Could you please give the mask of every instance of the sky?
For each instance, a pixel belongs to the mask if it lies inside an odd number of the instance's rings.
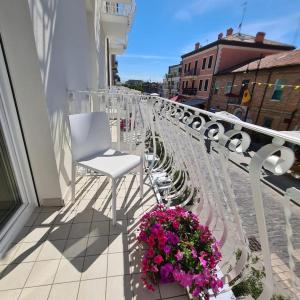
[[[216,40],[219,33],[226,34],[226,29],[232,27],[236,33],[242,18],[244,0],[136,0],[136,11],[132,27],[128,37],[128,46],[123,55],[118,56],[119,66],[119,73],[122,82],[131,79],[151,80],[161,82],[168,70],[168,66],[180,63],[182,54],[192,51],[196,42],[205,45]],[[245,16],[241,32],[254,35],[259,31],[265,31],[267,39],[280,41],[300,47],[300,0],[248,0],[247,3]]]

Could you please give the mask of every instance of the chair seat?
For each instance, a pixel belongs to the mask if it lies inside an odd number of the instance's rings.
[[[124,175],[136,167],[141,163],[141,158],[140,156],[128,154],[117,151],[113,149],[110,149],[103,153],[97,154],[84,160],[77,162],[78,164],[88,168],[92,169],[112,178],[118,178]]]

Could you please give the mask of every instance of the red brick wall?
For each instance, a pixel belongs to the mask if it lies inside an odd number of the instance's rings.
[[[285,84],[296,85],[300,85],[300,67],[287,67],[285,68],[278,68],[274,70],[262,70],[258,72],[256,80],[257,83],[254,87],[254,91],[252,83],[249,86],[249,90],[251,94],[251,101],[249,104],[248,118],[255,124],[256,120],[258,125],[263,125],[266,117],[271,118],[272,120],[272,129],[279,130],[300,130],[300,88],[296,90],[290,87],[284,87],[280,102],[272,100],[274,86],[268,88],[268,85],[264,84],[259,85],[258,83],[268,83],[275,84],[277,79],[287,79]],[[241,86],[243,79],[249,79],[250,83],[255,80],[255,72],[253,71],[248,73],[237,73],[234,78],[234,74],[218,75],[214,77],[214,81],[218,82],[220,87],[224,87],[227,81],[233,82],[232,93],[236,94],[240,93]],[[227,105],[228,98],[224,94],[224,89],[221,88],[218,94],[212,96],[211,105],[213,107],[219,106],[221,110],[226,110],[232,113],[240,106],[234,105]],[[290,118],[292,120],[290,125],[287,123]],[[292,113],[297,110],[293,117]],[[257,119],[258,112],[259,114]]]

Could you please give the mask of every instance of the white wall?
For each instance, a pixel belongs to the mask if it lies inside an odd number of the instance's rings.
[[[47,109],[43,91],[43,87],[39,70],[39,64],[35,44],[28,4],[26,1],[14,0],[2,0],[0,3],[0,30],[3,41],[15,95],[30,161],[39,199],[43,203],[49,203],[55,205],[61,204],[61,194],[54,154],[49,124],[47,117]]]
[[[56,162],[59,175],[59,180],[62,193],[64,200],[69,200],[71,195],[70,191],[71,175],[71,157],[69,136],[67,128],[66,117],[68,102],[68,97],[67,90],[96,89],[98,84],[97,73],[101,69],[97,70],[97,58],[95,36],[94,30],[95,26],[93,12],[87,12],[84,0],[29,0],[29,3],[40,66],[40,71],[42,76],[46,98],[51,131],[54,147]]]

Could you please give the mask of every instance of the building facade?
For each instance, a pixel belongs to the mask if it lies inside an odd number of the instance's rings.
[[[228,72],[222,72],[214,77],[214,84],[211,104],[214,109],[227,111],[248,122],[281,131],[296,130],[300,130],[300,50],[295,50],[269,56],[259,60],[257,60]]]
[[[7,183],[5,187],[1,186],[1,193],[7,201],[0,201],[0,256],[28,220],[35,207],[39,206],[64,206],[71,198],[72,161],[67,119],[67,108],[73,90],[101,89],[113,85],[112,55],[122,54],[127,44],[127,35],[131,25],[135,9],[133,1],[72,0],[58,1],[36,0],[23,1],[15,0],[5,0],[0,3],[0,145],[1,150],[0,165],[5,167],[5,172],[1,171],[0,180]],[[86,96],[77,101],[87,102]]]
[[[202,46],[198,43],[195,44],[195,48],[192,52],[182,55],[182,69],[180,81],[180,93],[191,98],[201,98],[207,109],[210,105],[209,101],[211,96],[213,75],[229,68],[248,61],[280,52],[294,49],[293,46],[265,39],[265,33],[259,32],[254,36],[238,33],[233,34],[233,28],[229,28],[224,38],[222,33],[220,33],[217,40],[205,46]]]
[[[171,98],[179,94],[180,86],[180,79],[182,68],[181,69],[181,64],[177,64],[169,67],[168,72],[163,80],[163,96],[167,98]]]

